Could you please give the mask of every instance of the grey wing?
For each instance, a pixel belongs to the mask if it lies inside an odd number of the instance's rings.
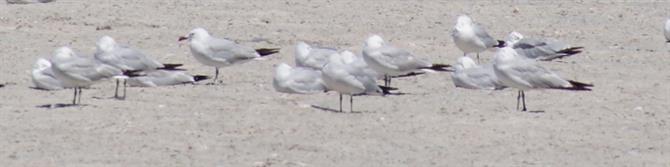
[[[517,42],[513,47],[521,55],[531,59],[550,59],[557,56],[562,56],[558,52],[563,49],[569,48],[569,45],[566,44],[557,40],[549,39],[540,39],[524,38]]]
[[[119,55],[119,56],[123,62],[123,63],[132,68],[128,70],[144,70],[155,69],[163,67],[163,65],[159,62],[148,57],[144,54],[142,53],[138,50],[127,47],[119,47],[121,48],[115,50],[115,54]]]
[[[529,62],[535,60],[525,60],[523,61],[518,61],[507,70],[508,75],[515,76],[514,80],[522,80],[521,83],[525,83],[533,88],[552,88],[569,87],[571,84],[567,81],[563,79],[555,73],[535,63]]]
[[[218,59],[221,61],[233,62],[253,59],[259,57],[258,53],[252,48],[247,46],[241,45],[229,40],[223,39],[212,38],[208,44],[210,48],[209,49],[214,53],[212,56],[213,59]]]
[[[316,71],[308,69],[297,68],[292,71],[291,76],[290,83],[288,83],[289,88],[294,92],[304,94],[317,93],[326,91],[325,83],[322,79],[320,71]]]
[[[479,89],[487,89],[491,90],[496,89],[501,89],[505,87],[502,84],[497,78],[495,74],[491,65],[487,65],[478,67],[474,68],[471,68],[464,70],[464,75],[467,76],[468,80],[467,79],[468,84]]]
[[[306,66],[319,69],[323,67],[327,61],[328,57],[329,56],[335,53],[337,53],[337,50],[331,48],[317,47],[313,47],[311,51],[308,58],[303,62]]]
[[[86,80],[91,81],[95,81],[100,79],[107,78],[119,75],[122,75],[122,71],[118,68],[95,61],[91,59],[83,58],[76,58],[71,61],[58,65],[61,70],[67,75],[74,78]]]
[[[473,30],[477,38],[481,40],[486,47],[492,47],[498,45],[498,44],[497,40],[496,40],[488,34],[484,28],[478,24],[473,24]]]
[[[47,68],[37,73],[33,72],[32,76],[32,80],[35,86],[35,88],[39,89],[50,90],[56,90],[63,89],[63,87],[62,83],[58,80],[56,78],[51,69],[52,68]]]
[[[383,47],[378,50],[382,53],[384,60],[388,62],[394,66],[399,70],[405,71],[410,70],[414,70],[423,67],[430,67],[431,65],[430,63],[420,60],[417,59],[409,52],[408,51],[393,47],[390,47],[386,46],[388,47]]]

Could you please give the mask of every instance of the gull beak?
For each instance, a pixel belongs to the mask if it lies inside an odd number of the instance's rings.
[[[188,40],[188,38],[187,37],[181,36],[178,38],[179,47],[181,47],[181,46],[186,44],[186,42],[184,42]]]
[[[187,37],[181,36],[178,38],[178,41],[183,41],[189,39]]]

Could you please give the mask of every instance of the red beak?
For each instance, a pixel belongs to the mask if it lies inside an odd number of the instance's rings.
[[[180,36],[178,40],[179,41],[187,40],[189,38],[182,36]]]

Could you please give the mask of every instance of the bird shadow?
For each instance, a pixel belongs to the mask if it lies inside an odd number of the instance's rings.
[[[331,112],[336,113],[342,113],[359,114],[363,112],[358,111],[342,112],[341,112],[338,110],[329,108],[316,105],[310,105],[310,107],[323,111]]]
[[[531,110],[526,112],[531,113],[537,114],[540,113],[545,113],[545,111],[543,110]]]
[[[59,108],[76,107],[84,106],[86,105],[78,104],[69,104],[58,103],[54,104],[47,104],[35,106],[38,108],[42,108],[51,109]]]

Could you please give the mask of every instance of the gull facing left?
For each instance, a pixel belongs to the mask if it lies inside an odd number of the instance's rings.
[[[343,95],[350,95],[350,111],[353,111],[353,96],[360,95],[388,95],[390,90],[394,90],[394,88],[379,86],[376,84],[377,74],[372,70],[359,65],[358,66],[356,61],[352,61],[352,56],[356,56],[354,54],[348,51],[341,52],[330,55],[327,63],[322,70],[323,72],[323,80],[325,83],[328,90],[337,91],[340,95],[340,112],[342,112],[342,103]]]
[[[407,51],[387,44],[379,35],[372,35],[366,40],[363,51],[363,57],[368,66],[379,74],[384,76],[385,86],[390,86],[391,78],[396,76],[405,75],[409,73],[425,70],[434,71],[450,71],[450,65],[440,64],[433,64],[427,61],[421,60],[415,57],[414,55]]]
[[[265,49],[267,48],[258,49],[254,49],[248,46],[242,45],[230,40],[218,38],[211,36],[208,31],[202,28],[195,28],[186,35],[179,38],[178,41],[187,41],[190,47],[191,52],[194,58],[199,62],[207,66],[211,66],[215,67],[215,76],[211,84],[215,83],[218,78],[219,68],[231,66],[236,64],[240,64],[265,56],[271,55],[279,52],[279,48]]]
[[[81,102],[81,95],[82,91],[81,88],[89,86],[100,80],[110,78],[116,76],[123,75],[123,72],[119,69],[114,67],[94,60],[93,58],[81,57],[77,55],[68,47],[61,47],[56,50],[52,59],[52,69],[57,79],[63,83],[63,87],[68,88],[74,88],[74,97],[72,103],[74,105]]]

